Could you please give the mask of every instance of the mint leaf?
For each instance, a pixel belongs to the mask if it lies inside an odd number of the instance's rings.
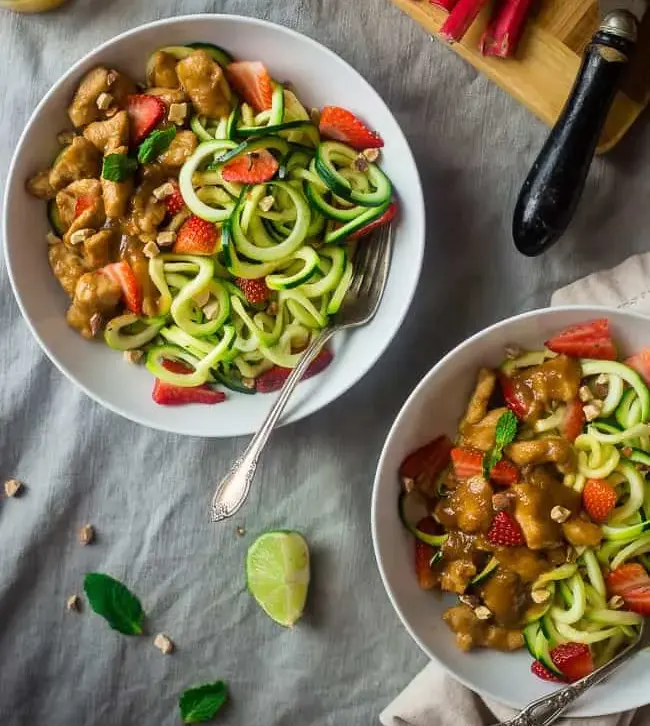
[[[514,440],[516,436],[518,427],[518,419],[510,409],[500,416],[495,431],[495,443],[496,447],[503,448]]]
[[[138,635],[143,633],[142,625],[144,614],[140,601],[129,589],[117,580],[103,573],[87,573],[84,579],[84,590],[93,611],[105,618],[111,628],[127,635]]]
[[[217,682],[202,685],[185,690],[179,700],[179,706],[182,719],[184,723],[198,723],[207,721],[213,718],[226,701],[228,696],[227,687],[225,681],[215,681]]]
[[[490,473],[493,468],[502,458],[503,452],[503,448],[514,440],[516,436],[518,428],[518,422],[517,418],[513,412],[509,410],[501,415],[498,420],[495,431],[495,446],[483,456],[483,474],[486,479],[490,479]]]
[[[124,154],[113,153],[105,156],[103,160],[102,173],[102,178],[115,182],[122,182],[131,177],[136,170],[138,165],[136,160]]]
[[[138,161],[143,164],[151,162],[157,157],[166,151],[176,135],[176,126],[171,126],[165,129],[156,130],[151,133],[140,146],[138,150]]]

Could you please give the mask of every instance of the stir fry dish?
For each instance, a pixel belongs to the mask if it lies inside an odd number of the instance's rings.
[[[512,347],[497,370],[482,368],[453,441],[444,434],[408,456],[401,465],[400,516],[415,539],[415,566],[420,587],[455,593],[459,601],[442,615],[462,650],[483,647],[511,651],[525,646],[533,657],[532,672],[544,680],[573,682],[610,660],[637,635],[643,616],[650,613],[650,448],[650,348],[620,361],[607,318],[570,327],[546,342],[542,350],[524,351]]]
[[[26,182],[29,193],[45,201],[52,230],[48,235],[48,258],[53,273],[71,300],[65,319],[86,338],[100,337],[132,363],[142,359],[156,379],[153,398],[159,404],[218,403],[226,398],[216,383],[242,393],[267,392],[279,389],[312,337],[340,309],[351,281],[355,241],[396,217],[397,207],[390,181],[377,164],[383,139],[348,110],[332,106],[307,111],[289,85],[274,81],[261,61],[236,61],[217,45],[197,44],[161,48],[147,60],[145,83],[139,84],[116,69],[93,68],[82,79],[67,111],[73,128],[57,134],[60,150],[51,166]],[[326,348],[306,373],[315,375],[328,365],[333,355]]]

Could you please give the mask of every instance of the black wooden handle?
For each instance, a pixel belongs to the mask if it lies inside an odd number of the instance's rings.
[[[582,193],[594,153],[609,110],[627,65],[635,41],[601,30],[593,38],[586,51],[580,71],[569,98],[555,126],[552,130],[522,187],[515,209],[513,221],[513,239],[518,250],[528,256],[536,256],[548,249],[563,233],[571,220]]]

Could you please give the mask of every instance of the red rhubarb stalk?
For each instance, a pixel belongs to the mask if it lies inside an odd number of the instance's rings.
[[[451,11],[456,4],[457,4],[458,0],[429,0],[429,3],[434,6],[439,7],[444,10]]]
[[[469,29],[483,7],[489,0],[459,0],[453,9],[440,30],[440,34],[443,39],[451,43],[460,41],[465,34]]]
[[[495,12],[481,38],[479,49],[484,56],[509,57],[514,55],[522,35],[528,15],[533,4],[534,0],[504,0],[496,7]]]

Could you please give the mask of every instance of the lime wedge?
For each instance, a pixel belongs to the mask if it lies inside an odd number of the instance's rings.
[[[249,548],[246,560],[246,572],[248,588],[259,605],[275,622],[286,627],[292,627],[302,615],[306,600],[310,576],[308,544],[299,532],[285,531],[271,531],[261,535]]]

